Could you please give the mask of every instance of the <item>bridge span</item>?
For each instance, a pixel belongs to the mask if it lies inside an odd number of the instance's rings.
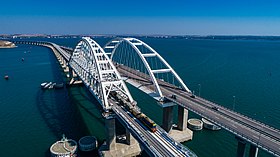
[[[116,146],[115,123],[114,121],[116,117],[120,122],[130,133],[126,135],[126,139],[131,139],[130,134],[134,136],[150,156],[186,156],[195,157],[196,155],[186,147],[172,139],[164,130],[157,126],[157,131],[153,133],[132,114],[123,107],[119,106],[117,101],[111,98],[110,92],[115,91],[121,92],[131,105],[135,105],[136,103],[133,99],[115,67],[103,50],[95,41],[89,38],[83,38],[78,44],[73,52],[69,51],[69,48],[59,46],[59,45],[49,42],[23,41],[13,41],[17,44],[29,44],[48,47],[52,50],[60,63],[62,67],[71,79],[82,81],[95,98],[97,99],[104,110],[104,115],[107,131],[107,138],[106,142],[108,149],[116,149],[115,144]],[[127,145],[131,145],[129,141]],[[110,154],[113,156],[118,155]]]
[[[235,135],[238,142],[237,156],[244,156],[246,140],[251,145],[249,156],[257,156],[258,152],[258,147],[276,156],[280,156],[280,130],[276,129],[239,113],[235,112],[215,103],[194,95],[193,94],[167,62],[153,49],[148,45],[142,41],[134,38],[117,38],[107,43],[103,48],[115,64],[119,72],[123,77],[126,82],[131,84],[149,95],[161,103],[172,102],[201,116]],[[173,106],[163,107],[164,109],[169,107],[168,111],[172,114]],[[172,121],[172,120],[170,115],[168,121]],[[167,127],[168,132],[170,127]]]
[[[92,87],[105,81],[98,82],[97,79],[103,76],[117,82],[123,79],[127,82],[138,88],[152,97],[162,105],[167,123],[164,128],[168,133],[173,124],[172,120],[173,106],[164,104],[172,102],[180,107],[191,111],[205,118],[235,135],[238,141],[237,156],[244,156],[246,143],[250,143],[250,152],[249,156],[257,156],[258,152],[258,147],[276,156],[280,156],[280,130],[269,126],[239,113],[235,112],[215,103],[193,95],[183,81],[172,68],[157,52],[144,42],[134,38],[118,38],[110,41],[101,49],[99,45],[92,40],[86,38],[82,40],[89,40],[78,44],[70,58],[66,61],[74,72],[79,76],[87,87],[94,89],[92,93],[100,102],[105,111],[109,110],[113,110],[119,120],[129,129],[134,128],[138,128],[137,120],[133,120],[134,118],[123,108],[115,104],[109,97],[110,90],[112,90],[114,85],[109,85],[101,91],[102,86]],[[170,155],[167,152],[163,153],[163,148],[154,144],[153,140],[158,140],[161,138],[153,136],[151,138],[143,129],[139,132],[140,129],[130,130],[136,138],[143,137],[137,140],[148,150],[157,155],[163,154]],[[82,56],[90,56],[88,57],[82,57],[80,61],[74,60],[71,65],[71,61],[75,56],[75,52],[90,50],[88,54],[82,54]],[[132,104],[133,100],[129,95],[129,91],[125,90],[126,86],[122,84],[124,87],[117,85],[114,86],[127,95]],[[169,151],[174,149],[178,152],[173,152],[173,155],[183,153],[182,149],[177,147],[178,143],[173,144],[169,143],[174,146]],[[102,59],[99,62],[101,66],[93,65],[92,59],[87,60],[92,56],[96,60]],[[70,52],[69,48],[65,51],[63,49],[55,48],[62,55],[66,52]],[[100,72],[96,72],[90,73],[98,68]],[[149,141],[149,145],[145,145],[145,140]],[[183,109],[182,115],[187,115]],[[164,131],[158,133],[163,136]],[[81,54],[76,53],[76,58]],[[94,50],[97,54],[92,54]],[[169,140],[164,140],[161,142],[166,142]],[[75,67],[80,66],[76,70]],[[146,134],[144,138],[143,133]],[[116,66],[112,65],[113,62]],[[80,65],[74,65],[78,63]],[[110,60],[108,60],[108,55]],[[182,127],[187,127],[183,125]]]
[[[162,81],[158,80],[162,92],[166,99],[175,103],[209,120],[215,124],[234,134],[242,139],[247,141],[253,145],[253,147],[258,147],[263,149],[271,153],[276,156],[280,156],[280,130],[276,129],[257,121],[239,113],[235,112],[215,103],[209,101],[197,96],[195,98],[191,98],[192,94],[172,85]],[[123,67],[122,65],[118,65],[118,70],[123,77],[125,77],[125,81],[134,85],[144,88],[143,92],[144,91],[154,90],[154,87],[144,74],[140,74],[138,71],[133,71],[127,67]],[[170,97],[175,94],[176,95],[176,99]],[[215,106],[218,110],[214,109]]]

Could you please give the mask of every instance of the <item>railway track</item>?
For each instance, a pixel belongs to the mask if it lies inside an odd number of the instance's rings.
[[[180,157],[187,156],[180,151],[176,149],[178,148],[172,145],[168,142],[161,136],[160,135],[159,131],[158,131],[154,133],[150,132],[148,128],[145,126],[129,112],[127,111],[123,108],[117,105],[113,105],[115,106],[112,108],[117,115],[125,121],[133,125],[133,126],[134,132],[140,132],[141,134],[140,136],[151,146],[158,152],[157,156],[163,156],[161,157],[168,156],[173,156],[175,157],[180,156]]]

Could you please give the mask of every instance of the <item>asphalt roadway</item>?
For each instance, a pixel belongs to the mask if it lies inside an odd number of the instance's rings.
[[[280,131],[267,125],[241,114],[226,108],[197,96],[194,98],[191,97],[192,94],[161,80],[158,80],[159,85],[164,96],[169,100],[175,102],[180,105],[187,109],[192,111],[214,123],[238,136],[247,141],[258,147],[263,149],[273,154],[273,155],[280,156]],[[121,65],[118,65],[118,70],[121,75],[130,79],[134,80],[144,86],[154,91],[154,85],[148,80],[148,76],[144,74],[130,68],[125,67]],[[176,99],[171,98],[171,95],[176,95]]]

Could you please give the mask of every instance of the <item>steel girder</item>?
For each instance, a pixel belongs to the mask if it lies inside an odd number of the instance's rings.
[[[155,90],[156,94],[160,97],[163,97],[162,93],[157,80],[154,74],[157,73],[164,73],[171,72],[175,78],[179,83],[184,90],[188,92],[191,92],[188,87],[187,87],[183,81],[169,64],[152,48],[148,45],[142,41],[138,39],[134,38],[116,38],[107,43],[104,47],[104,48],[109,56],[110,55],[111,60],[112,60],[117,48],[120,46],[120,43],[125,42],[126,42],[133,48],[140,58],[148,72],[151,79],[155,87],[156,91]],[[161,63],[162,62],[167,68],[166,69],[152,70],[150,65],[149,64],[146,59],[148,57],[157,57]],[[136,46],[141,45],[148,49],[151,53],[144,53]],[[140,69],[135,69],[138,70]]]
[[[133,98],[127,88],[120,75],[111,61],[99,44],[92,39],[88,37],[83,37],[81,41],[77,45],[70,59],[69,65],[76,73],[83,82],[89,89],[97,98],[100,103],[105,111],[106,111],[112,108],[108,102],[108,98],[111,91],[120,91],[125,94],[130,102],[134,102]]]

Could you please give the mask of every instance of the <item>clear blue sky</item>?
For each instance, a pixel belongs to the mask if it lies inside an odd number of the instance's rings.
[[[2,0],[0,7],[0,34],[28,33],[33,34],[41,33],[48,34],[161,34],[184,35],[280,35],[280,0],[171,0],[167,1],[163,0],[159,1],[147,0],[86,0],[82,1],[66,0],[47,0],[43,1],[35,0]]]

